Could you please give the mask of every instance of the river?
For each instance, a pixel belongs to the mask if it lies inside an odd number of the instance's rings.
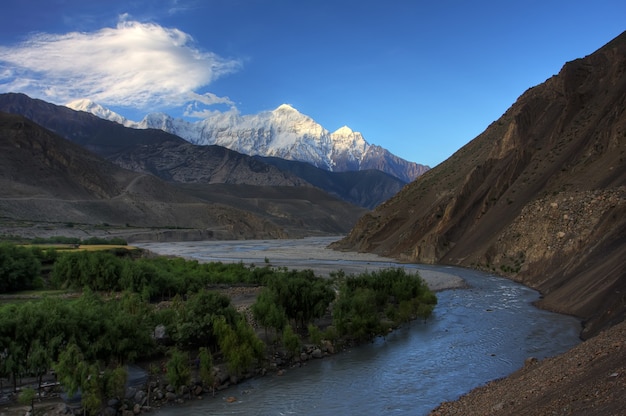
[[[421,272],[455,276],[463,279],[468,287],[443,290],[437,293],[438,303],[431,318],[426,321],[417,321],[369,344],[335,355],[306,363],[304,367],[288,369],[282,377],[272,373],[239,384],[210,397],[176,406],[162,408],[155,413],[163,416],[194,415],[314,415],[342,414],[375,415],[424,415],[443,401],[449,401],[491,380],[503,377],[522,367],[527,357],[542,359],[559,354],[579,343],[580,322],[574,318],[541,310],[531,304],[540,297],[536,291],[506,279],[473,270],[455,267],[395,264]],[[162,243],[136,244],[160,254],[174,254],[206,261],[240,261],[260,264],[268,257],[272,264],[320,267],[324,270],[333,265],[355,271],[395,265],[391,259],[364,257],[362,261],[347,253],[328,252],[330,260],[317,253],[333,239],[315,238],[302,240],[293,240]],[[291,259],[278,257],[286,252],[306,255]],[[226,397],[236,397],[236,402],[227,402]],[[300,252],[293,248],[304,244]]]

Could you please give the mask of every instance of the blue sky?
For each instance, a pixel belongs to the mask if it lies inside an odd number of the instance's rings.
[[[542,82],[559,71],[565,62],[588,55],[626,30],[626,2],[619,0],[464,1],[460,0],[356,0],[111,0],[104,2],[69,0],[11,0],[3,3],[0,19],[0,92],[20,92],[61,105],[78,98],[89,98],[135,121],[154,110],[180,116],[212,111],[237,111],[242,114],[258,113],[288,103],[332,132],[345,124],[362,133],[368,142],[383,146],[402,158],[431,166],[437,165],[477,135],[504,113],[525,90]]]

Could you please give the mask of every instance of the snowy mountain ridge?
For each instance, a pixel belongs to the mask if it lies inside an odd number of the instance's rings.
[[[66,106],[72,109],[91,113],[99,117],[122,124],[127,127],[142,129],[152,128],[159,129],[178,136],[196,145],[219,145],[241,153],[253,156],[266,156],[305,162],[326,170],[335,172],[377,169],[399,178],[408,183],[426,171],[428,167],[401,159],[379,146],[369,144],[360,133],[344,126],[331,133],[308,116],[301,113],[288,104],[282,104],[274,110],[251,115],[241,115],[237,112],[216,112],[201,120],[193,122],[175,118],[163,113],[150,113],[139,122],[132,121],[89,100],[84,99],[71,102]]]

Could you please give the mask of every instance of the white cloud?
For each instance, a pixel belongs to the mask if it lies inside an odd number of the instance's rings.
[[[191,102],[185,107],[184,116],[192,118],[199,118],[203,119],[215,114],[215,111],[200,108],[200,105],[210,106],[215,105],[229,105],[232,111],[237,111],[236,108],[235,103],[231,101],[228,97],[220,97],[210,93],[199,94],[190,92],[188,102]]]
[[[80,98],[88,98],[101,104],[149,109],[156,107],[180,106],[194,100],[206,105],[217,104],[235,105],[226,97],[218,97],[213,94],[196,94],[197,90],[208,85],[220,76],[237,71],[242,66],[240,61],[223,58],[211,52],[202,51],[195,47],[191,36],[177,29],[165,28],[156,24],[142,23],[134,21],[120,21],[116,28],[104,28],[95,32],[74,32],[62,35],[52,34],[40,34],[32,36],[28,41],[14,47],[0,46],[0,92],[21,92],[57,103],[64,103]]]

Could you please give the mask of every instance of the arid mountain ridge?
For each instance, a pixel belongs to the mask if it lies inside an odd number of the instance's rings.
[[[91,114],[31,98],[23,94],[9,93],[0,95],[0,111],[22,115],[65,138],[78,144],[121,166],[135,171],[152,174],[170,182],[218,184],[222,183],[267,186],[315,186],[345,201],[370,209],[391,197],[405,184],[401,179],[381,172],[366,170],[355,172],[330,172],[305,163],[294,161],[275,168],[276,162],[252,157],[218,146],[193,145],[181,138],[158,129],[137,129],[125,127],[120,124],[99,118]]]
[[[5,226],[12,225],[17,232],[28,231],[28,226],[34,224],[62,228],[53,232],[57,235],[75,231],[78,226],[102,226],[105,230],[111,227],[130,239],[203,239],[210,238],[233,239],[300,237],[306,235],[335,234],[347,231],[366,210],[336,198],[312,186],[294,186],[289,176],[268,165],[263,165],[265,176],[271,176],[282,182],[280,186],[228,185],[227,191],[214,184],[198,182],[193,189],[187,189],[181,183],[166,182],[151,174],[124,169],[57,135],[20,115],[0,113],[0,218]],[[189,145],[163,139],[161,145]],[[223,155],[240,155],[235,152],[227,151]],[[71,229],[62,229],[66,224],[72,224]],[[132,136],[124,138],[128,144]],[[102,144],[94,141],[95,148]]]
[[[591,336],[600,330],[623,320],[626,307],[626,48],[626,32],[591,55],[565,64],[559,74],[525,92],[512,107],[482,133],[443,163],[426,173],[372,212],[363,216],[347,237],[334,246],[338,249],[372,252],[413,262],[450,264],[479,268],[502,274],[540,290],[544,296],[540,306],[581,317],[585,322],[584,336]]]

